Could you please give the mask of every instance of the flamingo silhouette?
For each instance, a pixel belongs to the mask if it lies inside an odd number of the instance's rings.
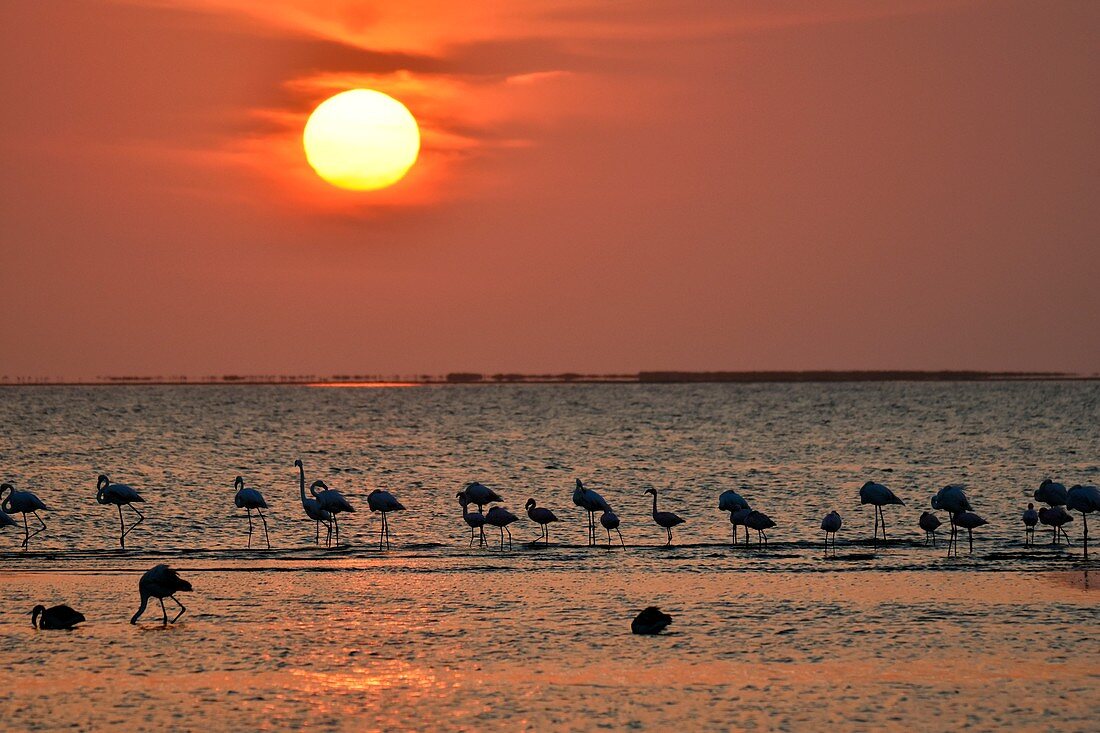
[[[1034,500],[1045,503],[1052,507],[1059,506],[1065,506],[1068,498],[1068,493],[1066,488],[1063,484],[1055,482],[1050,479],[1044,479],[1041,483],[1039,487],[1034,493]]]
[[[754,511],[750,507],[745,507],[731,512],[729,517],[731,525],[732,540],[732,544],[736,545],[736,526],[745,526],[745,545],[748,546],[749,542],[748,526],[746,522],[747,517]]]
[[[936,545],[936,532],[941,525],[941,521],[934,513],[923,511],[919,519],[919,527],[926,532],[926,546],[929,542],[929,537],[934,548]]]
[[[620,539],[621,546],[625,548],[625,544],[619,529],[620,521],[615,513],[608,509],[603,512],[600,517],[600,524],[604,527],[607,532],[608,538],[608,548],[612,545],[610,532],[613,528],[616,531]]]
[[[882,506],[889,505],[904,505],[903,501],[884,485],[873,481],[867,481],[861,488],[859,492],[861,505],[872,504],[875,508],[875,519],[874,540],[877,544],[879,523],[881,519],[882,539],[886,541],[885,519]]]
[[[50,511],[34,493],[23,491],[16,491],[11,483],[2,483],[0,487],[0,511],[11,514],[22,513],[25,532],[25,536],[21,545],[24,549],[29,547],[29,539],[44,531],[48,527],[38,514],[38,511]],[[41,525],[34,533],[30,533],[27,520],[27,514],[33,514]],[[9,492],[4,499],[4,491]]]
[[[500,530],[500,537],[501,541],[500,548],[503,552],[504,538],[504,534],[506,530],[508,534],[509,549],[512,545],[512,539],[508,525],[517,521],[518,517],[503,507],[495,506],[490,508],[486,514],[484,523],[496,527]]]
[[[78,624],[86,621],[84,616],[67,605],[63,604],[48,608],[41,604],[35,606],[32,610],[32,627],[41,630],[70,630]]]
[[[1088,539],[1087,514],[1100,510],[1100,489],[1091,485],[1075,485],[1068,491],[1067,500],[1067,508],[1081,512],[1083,523],[1083,534],[1084,558],[1088,558]]]
[[[1053,507],[1043,507],[1038,510],[1038,514],[1039,522],[1046,526],[1051,526],[1054,530],[1054,536],[1051,544],[1059,544],[1059,535],[1063,536],[1067,545],[1071,544],[1067,534],[1064,529],[1065,524],[1073,521],[1072,516],[1061,506],[1055,506]]]
[[[972,511],[971,505],[961,484],[951,484],[940,489],[932,498],[930,503],[933,509],[946,510],[949,514],[951,529],[951,534],[949,540],[949,557],[952,553],[952,548],[956,556],[958,552],[957,542],[958,528],[958,523],[956,519],[959,514]]]
[[[124,540],[126,536],[144,520],[144,515],[132,504],[146,502],[132,486],[124,484],[111,483],[107,475],[98,475],[96,500],[100,505],[113,504],[117,506],[120,524],[120,548],[125,548]],[[125,505],[138,515],[138,520],[126,529],[121,509]]]
[[[954,516],[954,523],[958,526],[967,529],[969,542],[969,550],[972,555],[973,552],[973,537],[972,533],[974,529],[980,526],[988,524],[986,520],[974,513],[969,511],[963,511]],[[957,554],[957,541],[956,543],[956,556]]]
[[[655,523],[666,531],[667,537],[666,546],[670,546],[673,538],[672,532],[672,528],[686,521],[674,513],[670,512],[660,512],[657,508],[658,491],[654,488],[650,488],[645,490],[644,494],[651,494],[653,498],[652,513],[652,517]]]
[[[384,540],[387,549],[390,543],[387,513],[405,510],[405,506],[400,502],[389,492],[383,490],[375,489],[368,496],[368,505],[372,513],[380,511],[382,519],[382,526],[380,532],[380,549],[382,549]]]
[[[758,531],[758,546],[762,543],[765,547],[769,544],[764,530],[777,526],[775,522],[770,517],[763,513],[755,510],[750,510],[745,519],[746,528],[750,528]]]
[[[341,492],[330,489],[323,480],[315,480],[310,487],[310,492],[323,510],[328,512],[332,518],[332,524],[335,530],[336,547],[340,547],[340,540],[338,518],[338,514],[343,512],[354,513],[355,509],[349,503]]]
[[[548,544],[548,524],[560,521],[553,512],[552,510],[537,506],[535,498],[529,498],[524,506],[527,514],[530,519],[540,525],[541,533],[541,538],[544,542],[544,544]]]
[[[237,476],[234,481],[234,488],[237,489],[234,498],[234,503],[237,508],[246,508],[249,528],[248,535],[248,545],[250,549],[253,530],[253,525],[250,512],[255,509],[263,524],[267,549],[270,549],[270,544],[266,520],[262,512],[262,508],[269,508],[260,491],[245,487],[243,477]]]
[[[321,507],[320,502],[306,495],[304,467],[302,461],[298,459],[293,463],[300,471],[300,496],[303,509],[309,518],[315,522],[315,544],[319,545],[319,528],[322,523],[326,524],[328,531],[326,546],[331,546],[332,528],[332,514]]]
[[[588,522],[589,546],[594,546],[596,542],[595,535],[595,511],[611,511],[611,507],[600,494],[590,489],[585,488],[580,479],[576,479],[575,488],[572,497],[573,503],[586,511],[588,515]]]
[[[180,578],[178,572],[165,564],[158,564],[143,574],[138,584],[141,601],[139,608],[130,620],[130,624],[135,624],[146,609],[148,601],[150,597],[158,599],[162,608],[163,622],[166,627],[169,622],[164,603],[164,598],[169,597],[179,606],[180,610],[170,622],[174,624],[183,614],[186,610],[185,606],[175,597],[175,593],[192,591],[192,585],[187,581]]]
[[[822,521],[821,528],[825,533],[825,544],[826,554],[828,554],[829,546],[829,535],[832,534],[833,538],[833,549],[834,555],[836,550],[835,546],[836,538],[836,534],[840,529],[842,525],[842,519],[840,514],[834,510],[825,516]]]
[[[480,531],[479,546],[486,546],[484,532],[485,516],[479,511],[475,513],[468,510],[468,507],[471,502],[469,498],[465,492],[458,492],[456,496],[462,509],[462,515],[463,519],[471,529],[470,547],[473,547],[474,529]]]
[[[471,503],[477,506],[479,513],[484,512],[484,506],[488,504],[503,501],[502,497],[496,492],[484,485],[476,481],[470,483],[463,489],[463,493],[467,496]]]
[[[1028,503],[1027,508],[1022,515],[1022,520],[1025,526],[1025,546],[1034,546],[1034,534],[1035,528],[1039,521],[1038,513],[1035,509],[1033,503]]]

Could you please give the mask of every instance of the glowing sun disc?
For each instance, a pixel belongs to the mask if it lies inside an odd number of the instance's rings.
[[[308,163],[321,178],[337,187],[353,190],[374,190],[387,187],[399,181],[416,161],[420,147],[420,135],[416,119],[401,102],[381,92],[364,89],[354,89],[334,95],[317,106],[308,119],[303,132],[303,143]]]

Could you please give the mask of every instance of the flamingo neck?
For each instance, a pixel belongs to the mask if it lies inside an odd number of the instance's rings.
[[[141,597],[141,601],[140,606],[136,613],[132,616],[130,623],[135,625],[139,617],[143,614],[146,609],[148,601],[149,596],[144,592],[142,592]]]
[[[300,479],[300,489],[301,499],[304,505],[306,500],[305,485],[305,481],[304,466],[299,463]]]
[[[658,513],[657,504],[657,496],[656,491],[653,495],[653,503],[652,513],[655,517]]]

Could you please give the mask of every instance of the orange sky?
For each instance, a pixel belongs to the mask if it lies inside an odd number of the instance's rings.
[[[1100,206],[1096,206],[1100,169],[1100,3],[1091,2],[626,0],[353,2],[349,0],[0,0],[0,293],[0,375],[87,377],[108,374],[335,373],[437,373],[451,370],[616,372],[654,369],[978,368],[1100,371]],[[305,162],[298,137],[310,108],[330,94],[357,85],[399,97],[422,123],[423,156],[405,181],[384,192],[344,193],[316,179]]]

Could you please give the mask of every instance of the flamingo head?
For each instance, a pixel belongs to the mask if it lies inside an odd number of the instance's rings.
[[[580,490],[584,490],[584,487],[582,481],[578,478],[575,483],[576,489]]]
[[[464,492],[458,492],[456,496],[459,504],[465,508],[469,503],[469,499]]]
[[[97,491],[104,488],[109,485],[110,481],[107,475],[102,474],[97,477]]]
[[[644,494],[650,495],[657,496],[657,491],[656,489],[651,487],[652,488],[645,489]]]
[[[1028,510],[1033,510],[1034,508],[1034,504],[1029,502],[1027,506]]]
[[[526,503],[525,505],[525,509],[530,509],[536,506],[536,500],[533,498],[529,498]]]
[[[302,459],[296,459],[294,462],[294,466],[300,469],[304,468],[303,467],[303,464],[301,460]]]
[[[328,485],[322,480],[317,480],[312,483],[310,487],[310,492],[315,496],[319,493],[318,490],[319,489],[328,491]]]
[[[237,476],[234,481],[234,489],[244,489],[244,482],[243,477]]]

